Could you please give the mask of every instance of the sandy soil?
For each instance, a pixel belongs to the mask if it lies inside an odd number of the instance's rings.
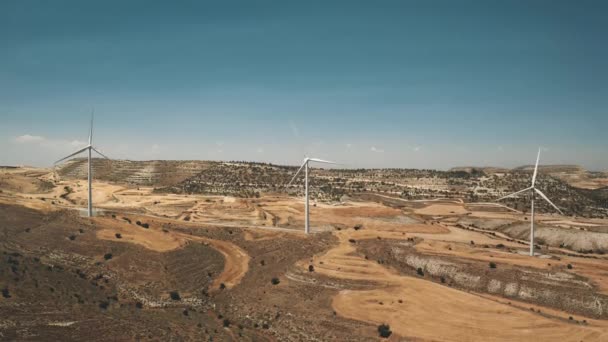
[[[561,318],[547,317],[501,303],[473,294],[467,293],[416,278],[401,276],[373,261],[367,260],[353,255],[355,249],[349,239],[371,237],[364,231],[352,231],[339,232],[340,245],[315,259],[315,267],[318,272],[334,278],[369,281],[378,283],[381,288],[367,291],[342,290],[333,300],[332,305],[339,314],[348,318],[381,324],[388,323],[395,332],[402,336],[445,341],[507,341],[529,339],[544,341],[553,341],[559,338],[569,341],[602,341],[608,337],[608,324],[602,321],[595,321],[588,326],[581,326],[566,322],[567,313],[559,313]],[[437,226],[414,225],[405,229],[412,235],[420,235],[441,237],[446,232]],[[501,328],[497,329],[496,322],[500,322]]]
[[[442,215],[440,216],[455,215],[463,215],[469,213],[469,211],[465,209],[463,205],[436,204],[432,204],[423,208],[415,210],[415,213],[421,215],[435,216]]]

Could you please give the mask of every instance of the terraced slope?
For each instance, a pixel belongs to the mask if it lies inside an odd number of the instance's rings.
[[[215,163],[204,161],[144,161],[114,160],[110,161],[97,158],[93,158],[93,173],[95,179],[150,186],[170,186],[181,182],[198,174]],[[56,171],[61,178],[70,179],[87,179],[87,160],[84,158],[77,158],[69,161],[59,166]]]

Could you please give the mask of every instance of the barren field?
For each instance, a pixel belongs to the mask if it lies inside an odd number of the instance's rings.
[[[608,220],[542,213],[537,216],[537,257],[528,257],[528,217],[524,212],[496,203],[465,201],[459,198],[409,199],[382,193],[351,194],[338,200],[315,198],[311,201],[312,234],[304,235],[304,203],[302,197],[271,190],[246,198],[223,194],[173,193],[157,190],[188,178],[189,172],[174,178],[164,178],[147,168],[149,185],[96,179],[93,194],[96,216],[90,219],[81,215],[87,201],[86,182],[78,177],[62,177],[52,170],[25,168],[0,169],[0,231],[2,235],[0,279],[0,338],[8,340],[139,340],[360,341],[381,340],[377,328],[384,323],[390,328],[390,341],[510,341],[519,340],[608,341],[608,255]],[[200,172],[209,172],[208,165],[192,163]],[[137,180],[141,173],[131,170],[129,178]],[[71,172],[82,166],[73,162]],[[356,181],[368,181],[359,174]]]

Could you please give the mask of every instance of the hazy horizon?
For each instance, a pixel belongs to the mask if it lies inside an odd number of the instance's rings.
[[[539,146],[543,147],[540,164],[576,164],[593,171],[607,170],[608,86],[607,3],[602,1],[549,1],[523,2],[483,1],[380,2],[350,1],[195,3],[180,6],[147,1],[88,3],[81,2],[7,1],[0,3],[0,142],[0,165],[48,166],[87,143],[91,107],[96,109],[94,145],[111,158],[140,160],[159,159],[184,160],[242,160],[298,165],[305,154],[344,163],[350,167],[447,169],[460,166],[515,167],[534,163]]]

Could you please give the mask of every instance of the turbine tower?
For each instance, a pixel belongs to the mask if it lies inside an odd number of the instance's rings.
[[[555,204],[551,202],[545,194],[535,186],[536,181],[541,150],[539,149],[537,159],[533,174],[531,186],[527,188],[508,195],[501,198],[496,201],[499,201],[506,198],[513,197],[520,194],[525,192],[530,191],[531,195],[531,220],[530,243],[530,256],[534,256],[534,232],[535,224],[534,226],[535,194],[540,195],[543,199],[556,209],[559,213],[563,215],[563,213]]]
[[[288,184],[288,186],[291,185],[303,168],[305,171],[305,233],[308,234],[310,233],[309,218],[309,177],[308,179],[309,171],[309,162],[314,162],[328,164],[332,164],[337,165],[337,163],[320,159],[312,158],[305,157],[302,165],[294,176]]]
[[[93,217],[92,198],[92,151],[94,151],[103,157],[109,160],[109,158],[96,149],[92,144],[93,132],[93,126],[94,110],[91,115],[90,134],[89,133],[88,145],[65,157],[55,162],[54,164],[57,164],[65,160],[83,152],[86,151],[88,152],[88,217]]]

